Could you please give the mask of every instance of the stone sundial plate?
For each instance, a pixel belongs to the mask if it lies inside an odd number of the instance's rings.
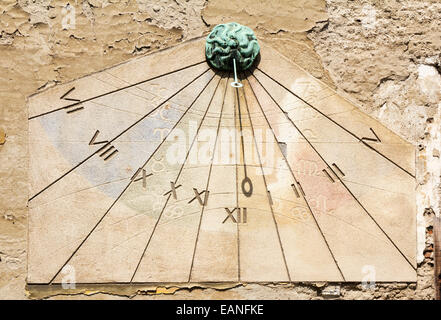
[[[180,283],[221,282],[364,281],[368,275],[376,281],[416,281],[415,158],[414,147],[383,126],[262,41],[260,62],[255,69],[238,74],[243,88],[232,88],[232,73],[215,71],[205,62],[204,47],[205,39],[198,39],[121,64],[117,66],[47,90],[29,98],[29,145],[30,155],[28,284],[58,284],[73,278],[76,283]]]

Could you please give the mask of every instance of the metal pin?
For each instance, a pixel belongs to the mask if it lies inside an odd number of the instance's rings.
[[[231,83],[231,86],[237,88],[243,87],[243,84],[239,82],[238,81],[237,77],[236,64],[235,59],[233,59],[234,75],[234,82]]]

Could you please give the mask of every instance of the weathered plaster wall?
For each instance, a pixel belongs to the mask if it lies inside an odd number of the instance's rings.
[[[318,24],[308,36],[313,40],[315,49],[339,90],[357,102],[362,109],[417,146],[417,205],[419,282],[415,294],[417,298],[428,297],[432,291],[433,257],[432,221],[435,214],[440,215],[440,183],[441,167],[439,151],[441,147],[440,135],[441,127],[441,30],[438,25],[441,18],[441,3],[435,0],[425,1],[404,0],[371,1],[363,0],[357,1],[327,0],[329,20]]]
[[[25,287],[26,268],[27,170],[27,120],[26,97],[38,90],[114,65],[131,57],[175,44],[181,41],[205,34],[217,23],[234,20],[253,28],[259,37],[276,44],[281,52],[358,104],[363,109],[418,146],[418,200],[420,257],[417,284],[380,284],[375,291],[361,290],[360,285],[343,285],[341,298],[415,298],[430,299],[433,295],[433,270],[431,220],[434,214],[439,214],[440,200],[440,147],[441,31],[438,25],[441,18],[441,4],[436,0],[375,1],[315,0],[276,1],[262,0],[223,1],[219,0],[70,0],[70,6],[74,10],[75,23],[68,19],[72,11],[66,11],[67,1],[33,0],[5,0],[0,2],[0,175],[0,298],[18,298],[39,297],[70,298],[50,291]],[[132,297],[137,299],[180,298],[233,298],[300,299],[323,298],[321,293],[326,283],[287,285],[250,285],[233,288],[204,288],[180,289],[132,288],[125,291],[118,287],[99,288],[86,292],[96,298]],[[78,288],[76,298],[87,298],[83,288]]]

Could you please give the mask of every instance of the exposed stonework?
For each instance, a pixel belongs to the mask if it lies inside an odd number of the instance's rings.
[[[0,145],[3,145],[6,141],[6,134],[3,130],[3,129],[0,128]]]
[[[433,294],[433,242],[431,230],[433,215],[440,215],[440,182],[441,164],[439,156],[440,140],[441,80],[440,71],[441,45],[438,22],[441,17],[441,4],[437,1],[357,1],[327,0],[329,21],[319,24],[309,35],[326,68],[339,89],[358,102],[361,108],[384,123],[390,128],[417,146],[417,171],[418,249],[419,274],[421,278],[416,293],[416,298],[423,298]]]
[[[218,24],[231,21],[235,21],[251,28],[256,34],[258,38],[265,38],[273,47],[277,42],[277,47],[280,52],[307,70],[316,77],[333,86],[332,81],[322,66],[318,56],[314,51],[312,42],[307,37],[307,31],[312,29],[316,23],[327,20],[327,14],[325,10],[325,2],[322,0],[306,1],[293,1],[289,3],[282,1],[269,1],[259,2],[251,0],[241,1],[237,0],[229,1],[227,7],[224,1],[220,0],[214,0],[207,3],[202,13],[202,17],[205,23],[211,28]]]
[[[274,34],[280,32],[298,33],[308,31],[314,27],[317,22],[327,20],[327,14],[325,8],[325,0],[297,1],[292,1],[288,3],[282,0],[268,1],[256,1],[252,0],[232,1],[227,2],[220,0],[209,1],[203,12],[203,20],[210,25],[229,22],[236,21],[253,29],[261,29]]]
[[[5,89],[0,93],[2,104],[0,108],[0,126],[8,135],[8,141],[0,149],[0,174],[2,178],[2,184],[0,188],[0,298],[25,298],[26,259],[27,178],[28,149],[27,144],[27,122],[26,97],[40,89],[76,78],[121,62],[132,56],[177,43],[183,36],[182,31],[175,28],[165,30],[154,25],[150,20],[150,15],[140,9],[136,1],[70,1],[75,11],[75,22],[64,19],[68,16],[64,9],[68,1],[2,1],[0,5],[0,53],[2,57],[0,64],[1,73],[0,86]]]
[[[423,136],[426,119],[436,113],[440,98],[438,69],[440,64],[440,52],[441,44],[438,21],[441,17],[441,4],[436,1],[398,1],[394,0],[384,1],[350,1],[330,0],[327,5],[329,14],[329,21],[320,23],[310,35],[316,50],[337,85],[354,99],[358,100],[365,111],[383,119],[398,133],[414,143]],[[399,119],[394,115],[399,113]]]
[[[136,55],[167,46],[206,32],[225,17],[226,21],[235,20],[256,30],[257,37],[264,37],[271,42],[279,42],[277,49],[317,77],[348,95],[359,103],[361,108],[419,147],[418,175],[419,187],[418,212],[420,221],[419,236],[421,259],[418,284],[380,284],[374,292],[363,290],[354,285],[341,286],[342,299],[429,299],[433,297],[433,272],[430,248],[432,242],[430,224],[434,214],[439,215],[440,201],[439,181],[440,171],[440,114],[439,87],[440,51],[439,23],[441,16],[441,6],[438,0],[374,1],[327,0],[308,2],[306,9],[302,11],[305,1],[279,2],[231,1],[227,7],[223,1],[161,1],[158,8],[150,5],[153,1],[71,0],[70,5],[75,8],[75,28],[63,28],[62,23],[67,15],[62,12],[68,1],[48,1],[5,0],[0,3],[0,70],[3,76],[0,80],[0,87],[7,88],[0,92],[0,126],[7,134],[7,141],[0,148],[0,263],[0,298],[25,298],[29,296],[25,288],[26,266],[27,184],[27,113],[25,102],[27,96],[44,87],[67,81],[116,64]],[[197,298],[320,299],[324,284],[268,285],[258,284],[229,289],[181,289],[172,294],[152,290],[162,295],[145,295],[144,291],[122,294],[122,298]],[[92,298],[115,298],[117,293],[106,288],[96,288]],[[55,298],[72,298],[48,293]],[[76,295],[75,298],[88,298],[88,295]],[[31,297],[45,297],[34,293]]]

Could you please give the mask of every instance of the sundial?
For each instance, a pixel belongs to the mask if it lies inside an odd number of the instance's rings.
[[[132,60],[94,74],[49,89],[29,98],[29,143],[30,159],[28,284],[61,284],[69,274],[78,283],[91,284],[114,283],[183,283],[324,281],[349,282],[364,281],[369,271],[377,281],[416,281],[415,156],[414,147],[386,128],[253,34],[250,29],[233,23],[216,27],[208,37],[194,40]]]

